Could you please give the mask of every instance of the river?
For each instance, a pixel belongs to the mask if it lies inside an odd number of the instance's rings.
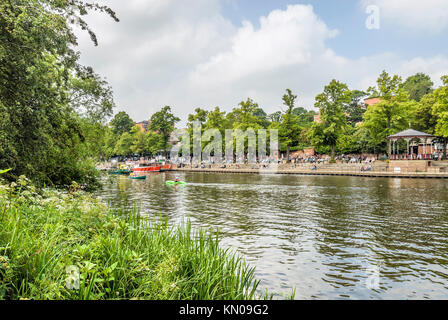
[[[213,230],[219,229],[222,248],[231,248],[241,254],[251,266],[256,266],[256,277],[261,281],[259,289],[279,293],[278,299],[290,293],[295,288],[295,299],[448,299],[448,180],[426,179],[405,179],[316,176],[199,173],[151,173],[146,180],[132,180],[124,176],[108,176],[103,179],[103,189],[97,194],[112,206],[127,206],[137,202],[143,214],[161,215],[175,225],[188,217],[195,227],[201,226]],[[170,187],[165,185],[165,180],[171,180],[176,176],[188,183],[184,186]]]

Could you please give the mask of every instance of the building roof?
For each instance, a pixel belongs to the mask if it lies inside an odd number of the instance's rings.
[[[413,129],[409,129],[404,131],[403,131],[393,135],[389,136],[388,139],[401,138],[415,138],[413,137],[426,138],[435,137],[435,136],[422,132]]]
[[[377,104],[380,102],[381,102],[381,98],[369,98],[364,100],[364,104],[369,106]]]

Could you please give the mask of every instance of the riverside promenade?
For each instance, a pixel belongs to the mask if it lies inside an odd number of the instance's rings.
[[[402,162],[399,163],[395,162],[388,163],[382,162],[377,162],[374,164],[305,164],[280,164],[277,166],[270,166],[265,168],[261,165],[238,165],[234,164],[221,169],[221,165],[205,165],[204,168],[188,165],[182,168],[174,167],[172,171],[189,172],[224,173],[276,174],[316,175],[333,176],[347,176],[370,177],[405,178],[420,178],[443,179],[448,179],[448,162],[431,163],[425,162],[425,164],[417,162],[410,163]]]

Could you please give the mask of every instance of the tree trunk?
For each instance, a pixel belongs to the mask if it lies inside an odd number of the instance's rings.
[[[445,139],[443,143],[442,155],[441,160],[445,160],[446,158],[446,148],[448,140],[448,139]]]
[[[387,141],[387,149],[388,157],[390,157],[391,151],[391,142],[388,138]],[[389,116],[387,119],[387,122],[388,134],[390,134],[391,120]]]
[[[331,150],[331,160],[334,161],[335,159],[335,145],[332,145]]]
[[[291,162],[290,161],[290,158],[289,160],[290,156],[290,146],[287,146],[287,163]]]

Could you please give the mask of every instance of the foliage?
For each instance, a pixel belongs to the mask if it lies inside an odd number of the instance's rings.
[[[440,79],[442,79],[444,85],[433,92],[434,97],[433,114],[437,116],[437,122],[435,130],[436,134],[443,137],[448,137],[448,76],[444,76]]]
[[[10,185],[0,184],[0,224],[0,300],[13,300],[24,299],[47,300],[147,299],[151,300],[254,299],[258,283],[254,278],[254,271],[236,254],[220,248],[218,236],[202,230],[194,231],[189,223],[176,227],[169,226],[166,221],[143,217],[135,210],[110,210],[90,195],[79,191],[79,185],[73,184],[68,193],[51,190],[38,190],[23,176],[17,182]],[[80,276],[79,288],[69,289],[66,284],[68,278],[67,269],[70,265],[78,268]]]
[[[134,126],[134,122],[126,112],[122,111],[118,113],[117,113],[111,121],[110,124],[112,130],[117,136],[121,136],[122,134],[130,132],[131,130]]]
[[[314,121],[314,117],[317,113],[311,110],[306,110],[305,108],[301,107],[297,107],[292,110],[292,114],[297,117],[298,125],[301,127],[311,127]]]
[[[432,88],[434,84],[429,76],[422,73],[418,73],[414,75],[409,77],[408,77],[404,83],[403,82],[402,88],[409,93],[410,100],[411,99],[419,102],[423,96],[432,92]]]
[[[95,171],[90,166],[89,152],[84,144],[86,138],[82,127],[81,118],[90,117],[92,121],[103,121],[111,112],[113,105],[111,89],[94,71],[78,64],[79,54],[75,51],[77,40],[72,29],[73,25],[80,26],[89,33],[96,45],[97,39],[82,17],[92,10],[105,12],[118,21],[114,12],[107,7],[78,0],[63,1],[47,0],[17,0],[0,2],[0,115],[0,167],[7,167],[13,169],[5,175],[10,181],[24,173],[40,184],[63,185],[69,184],[74,180],[83,183],[92,180],[95,175],[85,176]]]
[[[290,148],[295,144],[296,144],[301,132],[301,128],[298,123],[298,116],[294,115],[293,111],[295,107],[295,103],[297,96],[293,94],[291,90],[287,88],[286,93],[282,98],[283,103],[287,108],[283,116],[279,134],[280,140],[282,144],[286,147],[286,158],[289,162],[290,152]]]
[[[279,122],[277,123],[281,122],[282,116],[282,112],[280,111],[276,111],[278,112],[275,112],[269,115],[268,118],[271,122]]]
[[[132,147],[134,143],[134,137],[132,133],[130,132],[124,132],[120,137],[117,142],[114,149],[114,154],[116,155],[129,156],[133,154]]]
[[[410,126],[413,114],[417,108],[417,102],[409,100],[409,94],[401,87],[401,77],[396,75],[392,77],[383,70],[377,81],[377,88],[370,88],[369,91],[375,92],[377,96],[381,98],[381,102],[368,108],[364,116],[364,121],[363,125],[369,130],[369,134],[372,138],[375,145],[378,146],[388,139],[387,137],[400,131],[404,130]],[[390,142],[388,142],[387,153],[390,149]]]
[[[347,125],[346,116],[344,112],[344,106],[351,102],[351,93],[348,89],[347,85],[336,80],[332,80],[329,85],[324,88],[324,92],[318,95],[316,99],[315,107],[320,109],[321,113],[321,121],[313,125],[310,131],[309,136],[314,145],[319,146],[331,146],[331,158],[334,160],[337,142],[347,129]]]
[[[364,91],[355,90],[353,92],[352,90],[351,101],[349,104],[344,105],[344,110],[346,114],[347,118],[347,123],[351,125],[353,127],[355,126],[362,121],[365,110],[362,106],[362,101],[367,95]]]
[[[170,106],[165,106],[160,111],[153,114],[151,118],[150,130],[157,132],[161,134],[163,138],[163,149],[166,155],[169,148],[169,139],[171,134],[175,129],[175,123],[181,120],[173,114]]]

